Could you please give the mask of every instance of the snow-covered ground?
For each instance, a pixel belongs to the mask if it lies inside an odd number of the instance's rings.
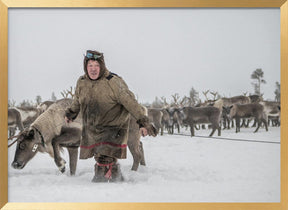
[[[125,182],[119,183],[92,183],[91,180],[94,174],[94,166],[95,162],[93,158],[86,160],[79,160],[76,175],[71,178],[68,167],[66,163],[66,172],[61,174],[54,163],[53,159],[46,154],[38,154],[21,170],[13,169],[10,165],[14,157],[15,145],[9,149],[9,155],[8,159],[9,169],[8,192],[9,202],[280,202],[280,144],[232,141],[209,138],[205,138],[170,135],[165,134],[164,136],[142,138],[147,166],[140,166],[137,172],[131,171],[132,157],[129,151],[127,160],[120,160],[122,172],[125,178]],[[221,137],[267,141],[280,142],[280,128],[269,127],[268,133],[262,127],[258,133],[253,133],[254,128],[243,128],[237,135],[234,130],[224,130]],[[209,136],[210,130],[196,131],[196,135]],[[68,156],[66,149],[63,155],[68,163]],[[182,129],[185,134],[190,133]]]

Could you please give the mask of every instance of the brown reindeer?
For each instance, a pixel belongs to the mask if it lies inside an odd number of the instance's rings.
[[[24,128],[28,127],[32,123],[33,123],[40,114],[40,111],[35,107],[29,106],[31,107],[15,107],[16,110],[19,111],[19,112],[21,116],[22,121]]]
[[[235,118],[236,122],[236,133],[239,132],[240,132],[240,119],[253,117],[257,121],[258,125],[254,133],[257,132],[263,122],[265,126],[266,131],[268,131],[267,118],[267,116],[264,111],[264,106],[260,104],[256,103],[251,103],[249,104],[235,104],[228,107],[223,107],[228,114],[228,117],[232,119],[233,118]]]
[[[224,97],[217,100],[215,102],[213,106],[219,108],[222,112],[222,108],[225,107],[230,106],[234,104],[247,104],[251,102],[250,98],[246,96],[242,96],[242,95],[240,96],[235,96],[230,98],[226,98]]]
[[[250,98],[251,103],[257,103],[263,101],[263,100],[262,96],[256,95],[251,95],[247,96]]]
[[[207,106],[209,107],[184,107],[179,109],[180,117],[181,115],[182,124],[185,124],[190,126],[191,136],[195,136],[194,126],[197,124],[206,123],[207,123],[211,124],[212,130],[212,131],[209,136],[212,137],[217,128],[219,137],[221,135],[220,116],[220,111],[218,108],[211,106]]]
[[[14,159],[11,166],[16,169],[22,169],[35,155],[38,151],[48,153],[54,160],[59,169],[63,173],[65,170],[65,160],[61,158],[59,150],[63,147],[68,148],[70,167],[70,174],[74,176],[76,169],[78,154],[78,149],[80,142],[82,131],[82,120],[80,114],[73,122],[68,125],[65,123],[64,118],[65,109],[71,105],[73,99],[62,99],[51,105],[48,109],[38,117],[32,125],[24,130],[17,139],[17,144]],[[131,170],[137,171],[139,164],[145,165],[144,153],[141,141],[140,142],[139,126],[136,124],[135,119],[131,119],[128,139],[128,147],[133,157],[133,165]]]
[[[171,121],[169,113],[167,109],[168,108],[163,108],[161,111],[163,114],[161,122],[162,127],[163,125],[163,130],[164,128],[167,129],[168,133],[168,134],[172,134],[172,129],[173,121]]]
[[[174,134],[174,127],[176,127],[179,134],[180,132],[180,125],[183,125],[180,123],[182,123],[180,119],[179,112],[179,108],[175,107],[169,107],[171,108],[167,108],[166,110],[169,116],[169,126],[170,130],[169,134]]]
[[[274,125],[279,126],[280,124],[280,106],[280,102],[270,101],[262,101],[258,103],[262,104],[264,107],[264,111],[268,117],[268,120],[272,120],[270,121],[274,122]],[[268,123],[269,125],[269,122]]]
[[[157,108],[148,108],[148,117],[150,122],[154,124],[154,125],[157,130],[157,132],[161,131],[161,135],[163,135],[163,127],[164,127],[162,123],[163,111],[162,113],[161,109]]]
[[[31,106],[29,107],[17,107],[9,108],[8,111],[8,119],[9,137],[16,135],[15,134],[17,126],[21,132],[25,127],[27,127],[40,115],[40,111],[36,108]],[[21,123],[20,121],[21,119]]]
[[[20,112],[17,109],[13,108],[9,108],[8,111],[8,123],[9,137],[10,137],[14,136],[17,128],[21,131],[25,130],[24,129]]]
[[[226,124],[227,124],[227,128],[230,129],[230,122],[229,118],[226,118],[226,115],[222,113],[223,109],[223,107],[227,107],[232,105],[235,104],[246,104],[251,102],[250,98],[246,96],[240,95],[241,96],[236,96],[228,98],[224,97],[219,99],[214,102],[213,106],[219,108],[221,112],[221,114],[223,118],[223,125],[225,125],[224,129],[226,128]]]

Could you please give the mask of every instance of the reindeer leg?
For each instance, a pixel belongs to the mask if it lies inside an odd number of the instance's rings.
[[[63,173],[65,170],[65,160],[64,160],[60,157],[59,150],[59,146],[66,147],[68,151],[69,155],[69,160],[70,160],[69,164],[70,168],[70,174],[73,175],[75,174],[77,163],[78,153],[78,149],[80,142],[82,132],[81,129],[73,127],[68,127],[70,128],[62,128],[62,132],[61,135],[56,138],[52,142],[53,150],[57,152],[55,156],[54,154],[54,159],[56,164],[59,168],[59,170]]]
[[[218,136],[221,136],[221,127],[222,126],[218,125]]]
[[[141,165],[146,166],[146,163],[144,155],[143,143],[140,141],[140,143],[139,147],[141,154],[141,158],[142,156],[140,163]]]
[[[262,119],[263,124],[264,123],[266,131],[268,131],[268,124],[266,120],[264,119]]]
[[[230,129],[230,121],[227,117],[226,121],[227,119],[227,129]]]
[[[219,137],[219,134],[221,135],[221,133],[220,133],[219,132],[221,132],[221,126],[220,127],[219,123],[216,122],[215,124],[213,121],[211,127],[212,125],[212,131],[209,136],[210,137],[212,137],[216,130],[217,129],[218,129],[218,135]]]
[[[236,133],[240,132],[240,118],[236,118]]]
[[[191,137],[194,136],[195,136],[194,124],[190,124],[190,127]]]
[[[75,175],[77,165],[78,155],[78,147],[67,147],[67,148],[69,155],[69,161],[70,173],[71,177],[73,175]]]
[[[217,129],[213,126],[212,132],[210,133],[209,137],[213,136],[213,135],[216,130]]]
[[[137,171],[138,168],[141,160],[142,158],[140,150],[140,135],[134,135],[131,133],[129,133],[128,140],[128,147],[132,155],[133,159],[133,164],[131,170],[136,171]]]
[[[257,119],[257,123],[258,121],[257,125],[258,123],[256,130],[253,132],[256,133],[258,131],[261,125],[261,120],[259,119]]]
[[[61,172],[64,173],[65,171],[65,165],[66,161],[65,160],[61,158],[59,148],[59,142],[57,137],[52,140],[52,145],[54,153],[54,161],[58,167]]]
[[[140,163],[140,154],[136,152],[134,148],[133,147],[131,148],[128,146],[133,158],[133,164],[131,170],[136,171],[137,171]]]
[[[223,123],[222,122],[223,126],[223,130],[227,128],[227,118],[223,117],[222,121]]]
[[[240,126],[241,127],[245,127],[246,123],[246,119],[244,118],[243,117],[242,122]]]

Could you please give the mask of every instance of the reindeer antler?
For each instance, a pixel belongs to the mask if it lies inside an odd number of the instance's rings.
[[[179,106],[181,107],[185,107],[187,104],[187,106],[191,106],[192,102],[192,99],[186,96],[184,96],[182,100],[180,102]]]
[[[71,85],[70,90],[65,90],[61,92],[61,94],[64,98],[68,98],[70,94],[71,98],[74,98],[75,93],[74,95],[73,90],[72,86]]]
[[[210,91],[210,94],[213,95],[213,100],[216,100],[218,93],[217,91]]]
[[[169,105],[167,102],[166,98],[163,96],[159,99],[161,99],[164,105],[164,107],[168,107]]]
[[[206,101],[210,101],[209,100],[207,96],[207,94],[211,91],[209,90],[205,91],[202,91],[202,92],[205,97]]]
[[[179,101],[180,97],[178,93],[173,94],[175,95],[171,95],[174,101],[173,100],[172,104],[177,107],[179,106]]]

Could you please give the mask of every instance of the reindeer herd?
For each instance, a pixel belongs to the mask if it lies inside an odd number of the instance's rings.
[[[209,136],[213,136],[214,132],[218,129],[218,136],[221,136],[221,129],[229,129],[234,126],[234,122],[235,120],[236,133],[240,132],[240,127],[249,127],[251,120],[254,120],[253,127],[257,126],[254,132],[257,132],[262,124],[268,132],[268,125],[271,121],[272,126],[280,126],[280,102],[264,101],[261,96],[256,95],[246,96],[242,95],[228,98],[224,97],[216,100],[207,100],[203,103],[200,103],[195,106],[184,106],[180,103],[175,103],[178,105],[170,106],[165,102],[165,107],[161,108],[148,108],[148,114],[150,121],[154,123],[155,127],[159,130],[161,135],[163,135],[165,129],[168,134],[173,134],[176,127],[179,134],[181,127],[190,127],[191,136],[195,136],[195,129],[204,128],[206,123],[210,126],[212,130]]]
[[[251,120],[255,120],[253,126],[257,126],[254,132],[257,132],[263,123],[267,132],[270,121],[273,126],[280,126],[280,102],[265,101],[259,96],[253,95],[251,96],[237,96],[229,98],[222,98],[215,100],[207,100],[194,106],[183,106],[181,103],[168,106],[167,102],[163,108],[147,108],[147,115],[158,131],[161,136],[166,132],[170,135],[175,133],[175,128],[179,134],[181,128],[190,127],[191,136],[195,136],[195,129],[204,128],[207,123],[212,130],[208,136],[212,137],[217,129],[219,137],[221,134],[221,129],[229,129],[234,126],[235,121],[236,132],[240,132],[240,128],[249,126]],[[65,161],[61,157],[59,152],[62,147],[66,147],[69,153],[70,167],[70,174],[75,175],[78,152],[78,148],[80,144],[82,124],[81,115],[75,123],[75,126],[67,126],[64,121],[64,110],[72,103],[72,99],[65,98],[55,102],[46,101],[35,107],[23,108],[19,107],[15,108],[9,108],[8,113],[8,126],[10,139],[14,138],[17,127],[20,131],[14,142],[17,142],[16,150],[12,167],[16,169],[22,169],[35,155],[38,151],[48,153],[54,160],[56,165],[62,173],[65,171]],[[139,129],[135,119],[131,116],[128,138],[128,147],[133,157],[133,164],[131,169],[137,171],[139,164],[145,165],[144,151],[140,137]],[[46,120],[52,118],[51,122]]]

